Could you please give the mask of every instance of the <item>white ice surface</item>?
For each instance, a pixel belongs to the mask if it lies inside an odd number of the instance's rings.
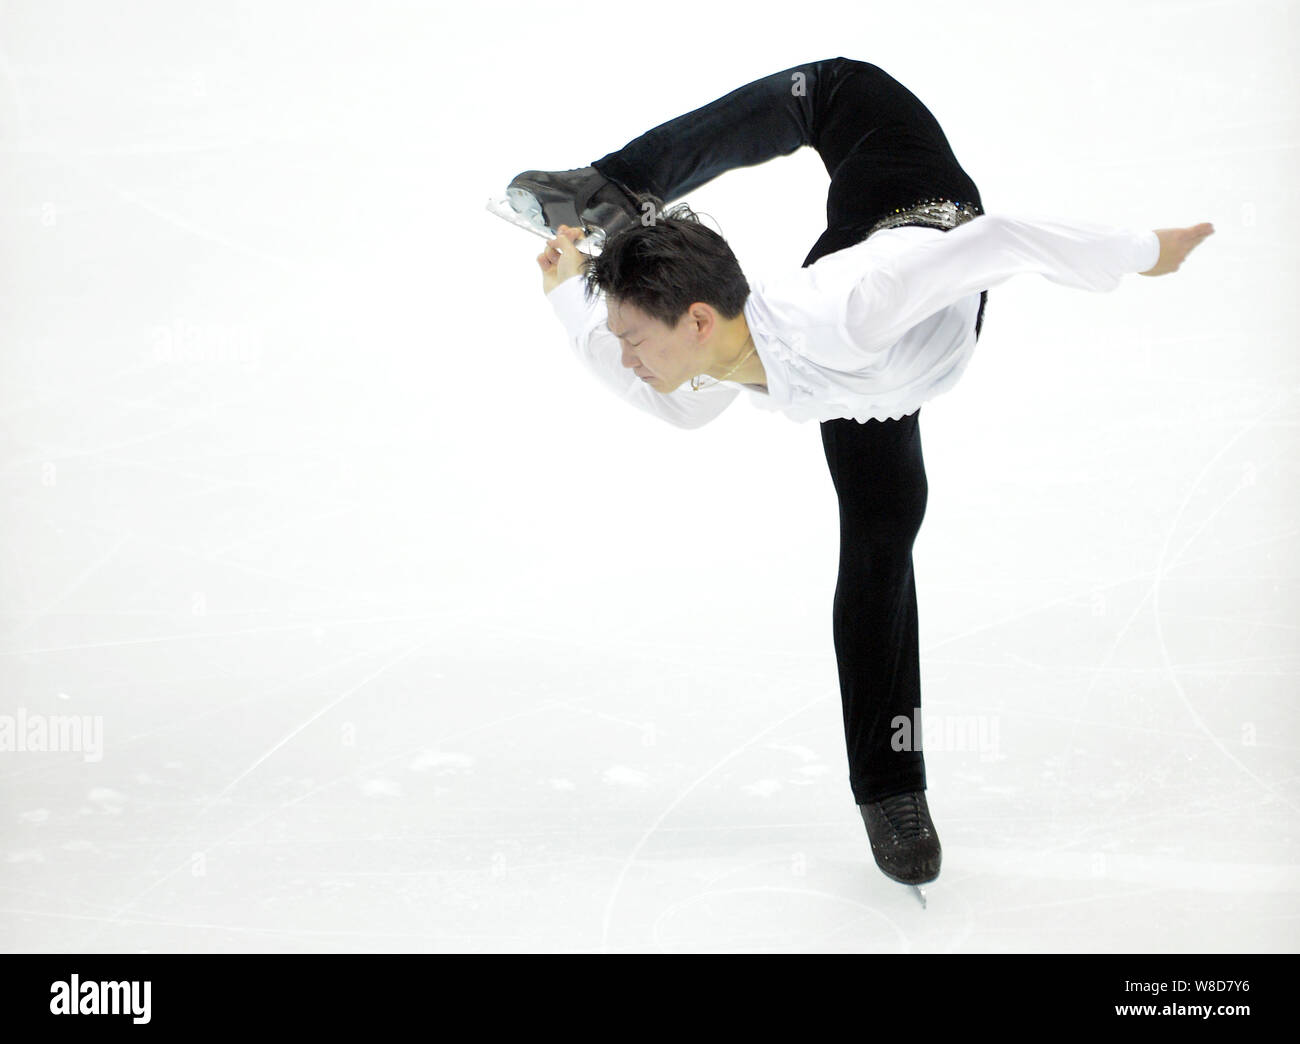
[[[653,19],[603,2],[566,15],[573,39],[529,5],[28,2],[0,7],[0,534],[0,715],[99,719],[103,751],[0,752],[0,947],[8,951],[1295,951],[1298,937],[1297,632],[1297,120],[1295,3],[1156,3],[927,5],[925,17],[895,4],[716,5],[658,4]],[[912,88],[938,116],[990,209],[1004,207],[1155,228],[1212,220],[1218,229],[1177,274],[1093,296],[1025,278],[991,292],[985,334],[961,386],[921,411],[931,497],[916,548],[930,796],[946,859],[926,908],[875,869],[848,787],[829,616],[839,529],[818,430],[738,404],[707,428],[683,432],[628,409],[579,372],[540,292],[535,240],[482,209],[519,169],[580,167],[654,125],[767,73],[837,53],[876,62]],[[826,172],[806,150],[708,184],[689,200],[715,218],[748,268],[798,265],[822,229]],[[944,723],[984,739],[984,751],[941,741]]]

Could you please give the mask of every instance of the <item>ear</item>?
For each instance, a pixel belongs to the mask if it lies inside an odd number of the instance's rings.
[[[687,316],[694,328],[695,337],[699,340],[707,339],[713,332],[717,324],[717,314],[713,307],[703,302],[695,302],[688,309]]]

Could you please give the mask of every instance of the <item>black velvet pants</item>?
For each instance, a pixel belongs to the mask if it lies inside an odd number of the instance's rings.
[[[803,64],[756,80],[698,109],[656,127],[592,164],[603,174],[636,192],[650,192],[668,204],[730,169],[754,165],[809,145],[818,152],[831,179],[827,202],[827,227],[802,264],[862,241],[874,223],[889,212],[926,200],[942,199],[982,206],[976,185],[959,165],[937,120],[915,95],[875,65],[840,57]],[[912,552],[929,496],[917,412],[893,421],[834,419],[820,424],[825,456],[839,501],[840,530],[839,570],[833,605],[833,627],[852,792],[858,804],[926,786],[923,751],[893,748],[894,718],[912,719],[920,706],[918,614]],[[975,329],[982,327],[984,298]]]

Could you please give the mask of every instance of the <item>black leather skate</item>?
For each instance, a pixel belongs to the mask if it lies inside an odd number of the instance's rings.
[[[879,801],[859,805],[877,865],[886,876],[898,882],[914,886],[933,881],[938,877],[941,863],[941,846],[930,815],[924,791],[913,791],[887,797]]]
[[[610,237],[642,220],[644,200],[653,201],[657,213],[661,206],[654,197],[637,195],[599,173],[593,166],[558,172],[526,171],[513,178],[507,189],[506,200],[516,213],[541,233],[553,238],[560,225],[584,228],[593,247],[598,248]]]

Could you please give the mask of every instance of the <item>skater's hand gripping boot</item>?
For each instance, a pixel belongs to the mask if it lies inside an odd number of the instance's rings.
[[[542,273],[543,291],[548,294],[561,283],[580,274],[589,259],[574,244],[585,236],[584,230],[562,225],[557,236],[547,242],[546,247],[536,260]]]

